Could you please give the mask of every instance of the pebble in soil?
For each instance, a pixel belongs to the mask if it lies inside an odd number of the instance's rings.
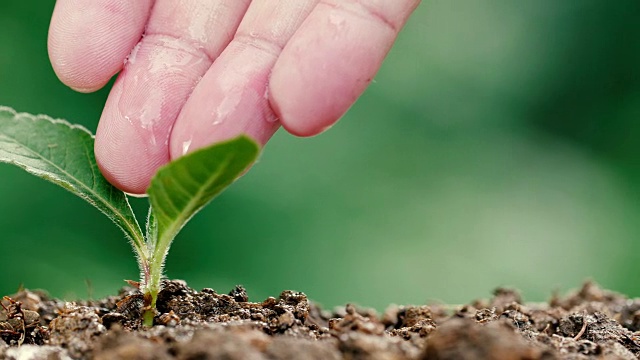
[[[588,282],[578,291],[565,297],[555,296],[546,304],[526,304],[516,290],[496,289],[493,299],[476,301],[454,309],[443,305],[393,306],[380,315],[373,311],[349,305],[331,312],[322,309],[310,302],[302,292],[287,291],[258,303],[250,302],[246,290],[239,286],[227,294],[219,294],[212,289],[192,290],[184,281],[165,281],[157,303],[156,327],[144,328],[141,321],[142,298],[135,288],[124,288],[118,295],[99,300],[68,303],[50,298],[44,293],[24,290],[3,300],[0,312],[0,359],[42,358],[53,359],[355,359],[533,359],[640,359],[640,299],[632,300]]]

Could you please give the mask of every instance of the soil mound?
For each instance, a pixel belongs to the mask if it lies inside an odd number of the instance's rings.
[[[348,305],[333,311],[324,310],[310,302],[302,292],[283,291],[278,298],[270,297],[261,302],[250,302],[246,290],[239,285],[227,294],[219,294],[211,289],[193,290],[183,281],[166,281],[158,300],[154,328],[143,328],[141,320],[142,297],[135,288],[123,288],[118,295],[100,300],[69,302],[49,298],[44,292],[24,290],[3,299],[0,311],[0,359],[327,359],[609,359],[640,359],[640,299],[631,300],[619,294],[601,289],[592,282],[586,282],[580,290],[565,297],[554,296],[548,303],[524,303],[516,290],[498,288],[491,300],[479,300],[467,305],[454,307],[442,305],[391,306],[382,314]]]

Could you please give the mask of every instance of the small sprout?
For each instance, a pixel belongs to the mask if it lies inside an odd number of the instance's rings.
[[[105,214],[123,231],[133,247],[141,273],[140,282],[126,281],[142,292],[142,311],[143,323],[147,326],[153,326],[157,297],[161,289],[164,263],[172,241],[185,224],[200,210],[229,185],[255,161],[260,151],[259,146],[250,138],[243,136],[195,151],[162,167],[152,179],[148,191],[150,206],[145,235],[141,229],[128,202],[127,195],[109,183],[99,171],[93,151],[94,136],[83,127],[42,115],[19,114],[10,108],[0,106],[0,161],[16,165],[35,175],[59,185],[84,199]]]

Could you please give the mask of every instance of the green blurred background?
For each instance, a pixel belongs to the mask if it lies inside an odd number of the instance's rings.
[[[166,269],[169,277],[186,279],[193,288],[211,287],[226,293],[236,284],[244,284],[255,302],[286,289],[297,289],[328,307],[349,302],[383,309],[388,303],[422,303],[435,300],[457,303],[488,296],[494,287],[507,284],[521,289],[528,300],[544,300],[554,291],[578,287],[586,277],[631,296],[640,296],[640,195],[640,3],[636,0],[522,0],[516,1],[435,0],[423,2],[402,33],[374,83],[338,125],[324,135],[300,140],[280,131],[270,143],[258,165],[192,221],[174,242]],[[22,283],[29,288],[47,288],[52,294],[69,299],[113,295],[125,280],[138,277],[132,252],[120,231],[95,209],[61,189],[7,165],[0,165],[0,293],[10,294]],[[59,83],[48,62],[46,46],[47,29],[54,1],[8,1],[0,4],[0,103],[26,112],[50,114],[95,129],[107,91],[89,95],[75,93]],[[136,209],[142,210],[146,200],[135,200]]]

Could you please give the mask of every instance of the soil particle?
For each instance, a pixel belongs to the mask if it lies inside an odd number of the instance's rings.
[[[0,355],[2,359],[13,360],[40,360],[44,359],[49,360],[72,360],[65,349],[56,346],[52,346],[22,345],[24,346],[8,348],[4,351],[0,350]]]
[[[483,325],[466,318],[453,318],[442,324],[434,334],[428,338],[426,350],[422,359],[454,360],[475,359],[506,360],[529,359],[556,359],[551,350],[538,346],[527,341],[521,336],[513,331],[513,327],[506,321],[496,321]]]
[[[0,359],[271,359],[484,359],[499,360],[522,359],[541,360],[564,359],[640,359],[640,299],[632,300],[588,282],[579,290],[564,297],[554,295],[548,303],[524,303],[518,291],[498,288],[491,299],[475,301],[467,305],[455,307],[441,305],[391,306],[382,314],[350,304],[331,311],[324,310],[309,301],[302,292],[287,291],[259,302],[250,302],[247,291],[241,285],[222,295],[211,289],[193,290],[183,281],[167,281],[159,294],[154,328],[143,328],[141,320],[142,297],[134,287],[123,288],[118,295],[97,300],[71,303],[49,298],[45,293],[24,290],[3,300],[0,312]]]
[[[93,352],[96,360],[122,359],[141,360],[152,360],[156,359],[161,360],[173,358],[164,346],[157,346],[157,342],[150,338],[143,337],[131,332],[125,332],[119,326],[115,326],[104,336],[96,341],[96,345]]]
[[[36,311],[25,309],[22,302],[9,297],[4,297],[0,305],[4,311],[0,315],[0,338],[6,344],[14,345],[31,344],[43,345],[45,340],[49,335],[45,327],[40,326],[40,314]]]
[[[107,331],[105,326],[100,321],[97,310],[93,308],[85,306],[78,306],[72,303],[68,303],[59,311],[59,315],[50,322],[50,336],[48,344],[62,347],[68,350],[70,355],[75,358],[79,358],[92,351],[97,338],[102,335]]]
[[[247,331],[241,328],[231,328],[231,331],[211,330],[197,331],[191,340],[178,345],[174,350],[178,359],[220,359],[239,360],[243,359],[254,360],[260,360],[265,359],[263,352],[268,342],[267,335],[259,332],[251,331]]]

